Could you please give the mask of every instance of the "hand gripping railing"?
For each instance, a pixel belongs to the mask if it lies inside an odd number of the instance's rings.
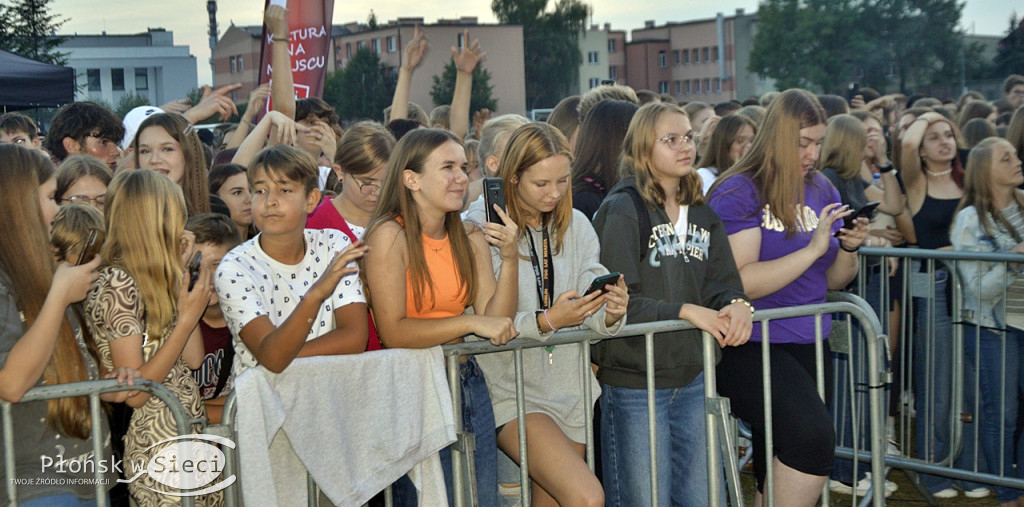
[[[122,391],[141,391],[149,393],[165,403],[173,416],[178,434],[185,435],[191,433],[190,426],[197,421],[191,420],[176,395],[161,384],[146,379],[136,378],[133,385],[120,384],[115,380],[98,380],[37,387],[29,390],[18,403],[70,397],[88,396],[90,405],[91,431],[94,459],[100,459],[104,456],[101,429],[105,425],[100,405],[100,394]],[[17,505],[17,485],[15,479],[15,445],[12,415],[13,404],[0,400],[0,423],[3,429],[6,490],[9,505]],[[95,480],[95,489],[97,505],[103,507],[107,505],[107,489],[104,485],[100,467],[96,465]],[[182,507],[193,507],[194,499],[190,497],[181,497]]]

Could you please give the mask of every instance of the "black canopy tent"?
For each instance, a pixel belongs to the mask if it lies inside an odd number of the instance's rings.
[[[73,68],[40,62],[5,51],[0,50],[0,111],[25,109],[41,107],[58,107],[74,101],[75,77]]]

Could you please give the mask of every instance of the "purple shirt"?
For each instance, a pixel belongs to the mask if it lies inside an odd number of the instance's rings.
[[[783,257],[807,246],[818,223],[819,212],[829,204],[841,202],[839,193],[822,174],[814,172],[811,182],[805,184],[805,204],[798,214],[801,230],[787,238],[782,223],[770,214],[768,204],[758,209],[760,199],[753,181],[747,175],[736,175],[722,182],[710,197],[709,204],[721,218],[727,233],[732,234],[757,226],[762,231],[758,261],[769,261]],[[756,309],[782,308],[825,302],[828,284],[826,272],[836,259],[839,242],[833,235],[843,226],[841,219],[833,224],[833,233],[826,254],[819,258],[797,279],[775,292],[752,302]],[[814,316],[771,321],[770,343],[814,343]],[[822,315],[823,336],[827,338],[831,327],[830,315]],[[761,341],[761,324],[755,322],[750,341]]]

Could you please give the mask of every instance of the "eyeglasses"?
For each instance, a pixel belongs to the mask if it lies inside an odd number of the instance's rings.
[[[92,204],[98,208],[104,207],[105,201],[105,194],[92,198],[88,197],[90,196],[84,195],[73,195],[59,201],[61,203],[72,203],[81,202],[88,203]]]
[[[360,193],[367,196],[372,195],[378,193],[380,189],[380,185],[375,183],[364,183],[354,178],[352,178],[359,188]]]
[[[684,143],[694,146],[699,142],[699,134],[689,133],[685,135],[670,134],[656,140],[659,142],[665,142],[670,149],[677,150],[683,147]]]

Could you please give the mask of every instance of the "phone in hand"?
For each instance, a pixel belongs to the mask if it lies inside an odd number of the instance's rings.
[[[613,272],[608,274],[599,276],[594,279],[590,285],[584,296],[586,296],[594,292],[599,290],[603,293],[607,293],[606,285],[612,285],[616,284],[620,276],[620,272]]]
[[[874,201],[866,204],[854,213],[845,217],[844,218],[844,228],[850,230],[854,229],[854,221],[858,218],[863,217],[869,220],[873,217],[876,209],[881,203],[878,201]],[[835,235],[836,237],[840,236],[838,230]]]
[[[484,202],[487,215],[487,221],[501,225],[504,224],[497,212],[493,209],[493,205],[497,204],[503,211],[507,211],[505,199],[503,179],[495,177],[485,177],[482,181]]]
[[[190,278],[188,290],[191,292],[195,285],[199,277],[202,257],[202,251],[197,250],[189,263],[188,268]]]
[[[99,229],[95,228],[92,228],[84,243],[84,246],[75,265],[81,265],[90,261],[99,253],[102,243],[98,242]]]

